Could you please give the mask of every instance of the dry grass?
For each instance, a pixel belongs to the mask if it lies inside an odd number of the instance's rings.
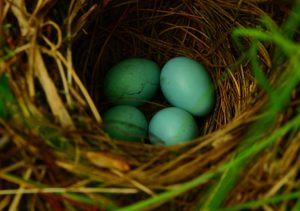
[[[84,1],[71,0],[68,4],[52,0],[36,0],[31,5],[25,1],[0,0],[0,16],[1,35],[4,39],[0,45],[6,45],[16,53],[11,58],[0,62],[0,72],[9,75],[10,83],[18,105],[15,112],[9,120],[0,122],[0,143],[7,140],[0,148],[0,210],[8,207],[12,210],[21,205],[30,210],[64,210],[71,206],[88,210],[98,210],[95,206],[76,198],[72,193],[81,193],[104,205],[124,205],[155,195],[161,191],[174,189],[181,183],[189,180],[200,174],[212,171],[231,159],[236,148],[244,137],[252,123],[261,118],[260,110],[269,99],[258,87],[247,61],[241,62],[240,58],[244,53],[237,50],[231,40],[231,30],[237,26],[255,26],[262,15],[268,14],[280,23],[288,13],[289,4],[278,6],[275,1],[267,0],[236,1],[238,0],[196,1],[192,4],[188,1],[178,0],[167,3],[159,0],[147,1],[128,0],[124,1],[113,1],[99,5]],[[217,101],[213,114],[198,120],[201,128],[201,136],[187,144],[164,148],[147,144],[135,144],[111,140],[103,131],[100,113],[108,106],[102,97],[101,88],[103,76],[110,66],[124,58],[138,56],[152,59],[162,65],[171,57],[183,55],[199,60],[206,66],[215,84],[217,95]],[[300,185],[295,183],[299,163],[295,162],[300,147],[299,132],[294,133],[277,141],[276,145],[268,149],[248,167],[226,201],[226,205],[231,205],[254,199],[272,196],[285,186],[286,192]],[[191,191],[160,206],[163,211],[167,206],[187,210],[192,210],[212,180]],[[272,68],[271,54],[274,46],[263,44],[258,56],[263,64],[265,72],[272,82],[276,83],[277,76]],[[299,93],[295,91],[292,102],[287,111],[279,115],[274,130],[289,119],[295,112]],[[168,105],[159,95],[153,102],[149,102],[142,108],[149,118],[156,110]],[[3,25],[11,23],[12,27],[4,31]],[[262,136],[266,135],[273,131],[267,131]],[[248,46],[248,39],[243,42]]]

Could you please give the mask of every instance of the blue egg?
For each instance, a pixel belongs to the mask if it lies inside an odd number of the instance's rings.
[[[171,59],[163,66],[160,77],[160,81],[161,89],[163,93],[166,98],[172,105],[183,109],[187,111],[196,116],[203,116],[209,113],[212,109],[215,101],[215,97],[214,88],[212,81],[209,75],[201,64],[195,60],[185,57],[176,57]]]
[[[159,87],[160,67],[154,61],[142,58],[130,58],[122,61],[113,66],[108,72],[104,80],[104,94],[107,100],[112,103],[119,105],[129,105],[138,106],[151,99],[155,94]]]
[[[103,117],[104,129],[112,138],[122,140],[134,142],[139,142],[147,136],[148,123],[145,116],[140,110],[135,107],[126,105],[120,105],[111,108],[104,113]]]
[[[196,123],[192,115],[186,111],[182,109],[175,107],[169,107],[159,111],[154,115],[150,121],[149,126],[149,131],[150,143],[165,146],[169,146],[189,141],[197,137],[198,135],[198,128]]]

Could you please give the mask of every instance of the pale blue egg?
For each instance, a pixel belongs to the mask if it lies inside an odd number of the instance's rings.
[[[142,58],[130,58],[122,61],[113,66],[108,72],[104,80],[104,93],[108,101],[117,104],[138,106],[151,99],[155,94],[158,89],[159,85],[160,68],[157,63],[151,60]]]
[[[135,107],[127,105],[120,105],[111,108],[103,114],[103,118],[104,130],[113,138],[126,141],[137,142],[141,141],[147,136],[148,124],[145,116],[140,110]]]
[[[172,145],[189,141],[197,137],[198,135],[198,128],[196,123],[192,115],[186,111],[182,109],[175,107],[169,107],[163,109],[159,111],[154,115],[150,121],[149,126],[149,131],[150,143],[165,146],[170,146]]]
[[[194,115],[199,116],[203,116],[207,114],[212,110],[215,100],[215,96],[214,87],[211,79],[209,75],[203,66],[197,61],[193,59],[185,57],[176,57],[171,59],[163,66],[160,77],[160,83],[162,91],[167,100],[174,106],[184,109]]]

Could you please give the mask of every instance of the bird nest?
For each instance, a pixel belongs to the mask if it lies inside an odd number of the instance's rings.
[[[278,195],[292,193],[299,185],[298,179],[299,164],[297,160],[300,144],[296,118],[298,101],[297,81],[290,78],[294,64],[287,53],[283,56],[276,42],[263,35],[276,31],[284,23],[291,11],[291,3],[279,4],[271,0],[255,0],[247,1],[227,0],[189,1],[181,0],[123,1],[119,0],[98,2],[94,1],[58,1],[50,0],[29,2],[22,0],[18,1],[0,0],[1,28],[0,92],[0,98],[3,102],[0,121],[0,208],[39,210],[106,210],[129,206],[127,210],[191,210],[203,208],[226,208],[256,200],[261,200],[252,208],[272,210],[292,207],[297,202],[292,200],[274,204],[266,200]],[[138,57],[150,59],[162,66],[172,57],[185,56],[201,62],[207,70],[214,84],[216,95],[216,105],[210,114],[197,120],[201,135],[190,142],[169,147],[156,146],[146,143],[131,143],[110,138],[103,130],[102,113],[108,106],[103,96],[103,78],[110,67],[125,58]],[[159,93],[155,98],[141,107],[148,119],[159,109],[170,106]]]

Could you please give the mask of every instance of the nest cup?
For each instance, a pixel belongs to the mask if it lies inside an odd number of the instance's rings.
[[[212,132],[220,130],[217,134],[244,118],[258,107],[253,106],[257,100],[257,90],[254,78],[248,64],[235,65],[242,54],[235,47],[231,37],[232,29],[237,26],[253,26],[259,22],[259,18],[271,9],[270,3],[252,4],[244,3],[237,7],[236,2],[200,2],[189,3],[182,1],[175,1],[168,3],[161,1],[133,1],[125,2],[113,1],[99,9],[98,14],[91,19],[86,34],[79,35],[75,44],[75,63],[81,77],[101,113],[109,107],[103,95],[103,80],[107,71],[115,64],[126,58],[138,57],[150,59],[158,63],[161,67],[170,59],[177,56],[184,56],[192,58],[203,64],[213,80],[216,93],[216,103],[212,112],[205,117],[197,119],[201,135],[196,141],[186,145],[194,146],[204,141],[206,135],[212,136]],[[159,91],[155,98],[144,104],[141,108],[149,120],[154,113],[168,104]],[[266,67],[269,59],[266,54],[260,54],[261,61]]]
[[[201,135],[191,142],[166,148],[142,144],[135,144],[119,141],[113,143],[118,149],[113,151],[126,157],[135,170],[130,173],[131,177],[136,179],[151,189],[186,181],[221,164],[230,158],[241,137],[245,134],[254,114],[260,109],[261,101],[255,80],[248,64],[236,64],[242,53],[233,44],[231,35],[232,29],[237,26],[254,26],[260,21],[260,17],[274,8],[268,1],[256,4],[243,2],[239,6],[237,1],[195,1],[191,3],[179,0],[173,1],[127,1],[109,1],[109,3],[101,7],[96,15],[91,18],[85,33],[77,37],[74,46],[75,64],[84,83],[100,111],[103,112],[108,106],[103,96],[102,87],[104,77],[107,71],[115,64],[126,58],[139,57],[150,59],[158,63],[161,67],[170,59],[177,56],[184,56],[192,58],[203,64],[211,77],[216,91],[216,103],[212,112],[208,116],[197,119]],[[141,107],[149,120],[154,112],[168,105],[159,92],[155,98]],[[268,69],[268,54],[259,53],[262,64]],[[102,138],[111,140],[106,136]]]

